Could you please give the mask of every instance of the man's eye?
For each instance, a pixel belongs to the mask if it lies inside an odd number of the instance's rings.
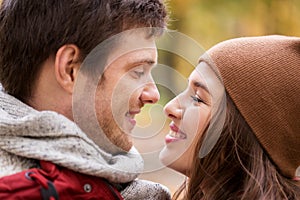
[[[139,78],[144,75],[144,71],[134,71],[135,75]]]
[[[205,103],[202,99],[196,96],[191,96],[192,100],[198,103]]]
[[[145,71],[143,67],[141,66],[134,68],[131,72],[131,73],[133,77],[134,78],[138,79],[145,75]]]

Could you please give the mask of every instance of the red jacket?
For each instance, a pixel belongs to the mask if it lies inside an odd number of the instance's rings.
[[[41,169],[35,168],[27,170],[8,176],[0,178],[0,200],[17,200],[25,199],[36,200],[34,199],[43,200],[82,200],[121,200],[123,199],[118,191],[107,181],[105,179],[91,176],[72,171],[66,168],[60,167],[52,163],[44,161],[40,161]]]

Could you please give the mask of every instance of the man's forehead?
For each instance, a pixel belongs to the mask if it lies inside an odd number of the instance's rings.
[[[126,48],[115,49],[115,51],[111,52],[111,53],[108,58],[108,64],[116,61],[120,61],[128,63],[143,63],[152,64],[150,65],[157,63],[157,50],[156,46],[149,46],[147,47],[142,47],[134,49],[127,48],[125,47]]]
[[[155,38],[151,37],[152,38],[139,37],[139,34],[138,36],[125,38],[121,40],[116,45],[114,49],[114,51],[121,52],[123,53],[146,49],[152,48],[156,48]]]

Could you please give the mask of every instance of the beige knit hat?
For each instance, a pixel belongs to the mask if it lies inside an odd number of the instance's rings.
[[[263,36],[261,37],[252,37],[233,39],[220,43],[209,50],[206,55],[202,56],[200,60],[217,67],[221,74],[226,90],[247,122],[254,132],[258,139],[282,174],[290,178],[300,175],[300,71],[300,38],[295,37],[277,36]]]

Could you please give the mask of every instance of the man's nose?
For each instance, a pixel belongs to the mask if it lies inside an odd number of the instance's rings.
[[[144,88],[140,97],[140,100],[145,104],[151,104],[158,103],[156,102],[160,99],[160,95],[158,90],[154,82],[150,82],[146,84]]]

